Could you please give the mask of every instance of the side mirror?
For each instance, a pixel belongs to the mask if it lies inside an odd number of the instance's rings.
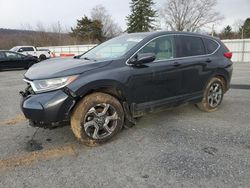
[[[136,57],[132,58],[130,61],[131,64],[136,65],[140,65],[152,62],[156,59],[156,57],[154,53],[143,53],[141,54],[137,54]]]
[[[23,52],[23,49],[19,49],[18,52]]]

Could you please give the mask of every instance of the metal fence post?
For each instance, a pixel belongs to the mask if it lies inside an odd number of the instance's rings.
[[[245,48],[245,40],[243,38],[242,43],[242,57],[241,62],[244,62]]]

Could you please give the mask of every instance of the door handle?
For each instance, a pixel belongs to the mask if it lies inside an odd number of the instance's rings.
[[[209,63],[213,61],[209,58],[208,59],[207,58],[205,62]]]
[[[174,61],[173,66],[178,67],[181,65],[179,62],[175,62]]]

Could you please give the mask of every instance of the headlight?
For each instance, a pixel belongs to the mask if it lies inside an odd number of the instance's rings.
[[[31,85],[34,92],[38,93],[43,92],[55,90],[62,88],[66,86],[72,82],[77,78],[77,75],[73,75],[75,76],[71,76],[65,77],[57,78],[42,80],[34,80],[33,82],[29,82]]]

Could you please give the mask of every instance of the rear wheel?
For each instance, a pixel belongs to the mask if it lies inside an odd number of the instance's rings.
[[[105,142],[109,140],[115,136],[119,132],[123,126],[124,120],[124,114],[123,109],[121,105],[117,99],[107,94],[103,93],[93,93],[83,98],[83,99],[76,107],[72,115],[71,120],[71,127],[73,132],[78,139],[84,143],[89,146],[94,146]]]
[[[41,56],[40,54],[39,60],[41,61],[46,60],[46,57],[43,53]]]
[[[225,90],[225,85],[224,81],[219,78],[215,77],[211,79],[207,85],[205,90],[203,96],[202,102],[198,103],[197,106],[202,110],[208,112],[212,112],[217,110],[221,103],[223,99],[223,97]]]

